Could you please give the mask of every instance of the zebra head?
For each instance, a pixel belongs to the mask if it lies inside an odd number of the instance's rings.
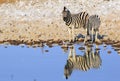
[[[63,17],[63,20],[66,21],[68,17],[70,17],[71,14],[69,10],[64,6],[62,13]]]
[[[64,75],[67,80],[71,74],[73,70],[73,66],[68,63],[68,59],[67,62],[67,63],[64,68]]]

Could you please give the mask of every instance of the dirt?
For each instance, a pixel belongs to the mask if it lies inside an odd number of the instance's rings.
[[[72,0],[68,1],[61,0],[57,1],[53,0],[36,0],[33,2],[32,0],[31,2],[27,0],[23,1],[7,0],[1,0],[0,3],[0,27],[0,43],[3,43],[8,42],[11,44],[17,45],[22,44],[26,44],[31,45],[35,44],[48,43],[48,45],[51,45],[51,43],[55,43],[62,44],[63,41],[68,41],[68,34],[67,27],[64,22],[63,22],[61,13],[64,5],[65,5],[70,9],[73,14],[73,12],[75,13],[81,10],[84,11],[86,11],[90,13],[90,15],[94,14],[98,14],[100,16],[101,20],[101,24],[99,34],[104,37],[101,39],[99,39],[103,42],[106,42],[107,44],[113,42],[111,43],[119,42],[120,40],[120,34],[119,30],[120,26],[120,15],[119,17],[120,9],[120,2],[119,0],[109,1],[99,0],[101,1],[91,0],[89,0],[85,2],[82,0],[81,1],[77,0],[75,0],[80,2],[78,3],[73,3],[76,1]],[[75,29],[75,33],[76,35],[80,34],[85,35],[85,33],[86,33],[84,29],[80,28],[81,29]],[[78,41],[82,41],[84,40],[80,38]],[[92,3],[90,3],[90,1],[94,2]],[[76,11],[75,9],[76,7]],[[91,10],[92,8],[92,12]]]

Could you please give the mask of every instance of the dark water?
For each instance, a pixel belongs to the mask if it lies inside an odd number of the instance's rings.
[[[0,81],[66,81],[66,79],[64,76],[64,68],[67,61],[68,56],[70,49],[67,50],[69,51],[64,52],[62,48],[61,50],[61,47],[56,45],[51,48],[47,47],[49,46],[42,47],[44,48],[39,47],[35,48],[24,46],[23,47],[19,46],[11,46],[0,45]],[[108,81],[120,81],[120,76],[119,78],[120,72],[120,57],[118,53],[109,45],[105,47],[103,45],[99,45],[98,48],[100,48],[99,53],[100,57],[102,61],[101,65],[99,69],[91,69],[87,71],[73,70],[72,74],[71,75],[68,79],[68,81]],[[77,44],[73,46],[75,46],[76,54],[79,55],[83,55],[85,52],[85,50],[80,50],[77,48],[82,47],[83,47],[87,48],[81,44]],[[93,51],[95,51],[95,47],[96,46],[92,47]]]

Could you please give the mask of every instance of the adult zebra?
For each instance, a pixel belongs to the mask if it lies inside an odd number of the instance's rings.
[[[69,28],[68,27],[69,37],[69,41],[74,41],[75,37],[74,33],[74,29],[83,27],[86,31],[87,32],[85,37],[84,44],[87,39],[88,34],[89,35],[91,30],[96,30],[96,32],[99,27],[100,25],[101,24],[96,24],[95,20],[96,21],[98,22],[96,23],[99,23],[99,19],[101,19],[97,17],[99,16],[95,16],[95,18],[93,14],[93,16],[88,16],[90,15],[86,12],[81,12],[77,14],[71,14],[71,13],[65,6],[62,12],[63,18],[63,19],[65,22],[65,23]],[[93,32],[92,34],[92,41],[93,39]],[[96,38],[97,40],[97,37],[95,34]]]
[[[101,65],[102,61],[99,54],[99,50],[95,50],[95,52],[93,52],[92,47],[86,47],[87,49],[86,48],[85,52],[83,56],[81,55],[76,55],[76,54],[74,46],[73,45],[70,49],[70,50],[67,62],[64,68],[64,74],[66,78],[67,79],[68,79],[70,75],[71,75],[73,70],[76,69],[83,71],[87,71],[91,68],[93,68],[98,69]]]

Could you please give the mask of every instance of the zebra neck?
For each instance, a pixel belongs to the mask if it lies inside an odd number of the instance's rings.
[[[66,18],[66,22],[65,20],[67,26],[69,26],[72,22],[72,17],[70,16]]]

